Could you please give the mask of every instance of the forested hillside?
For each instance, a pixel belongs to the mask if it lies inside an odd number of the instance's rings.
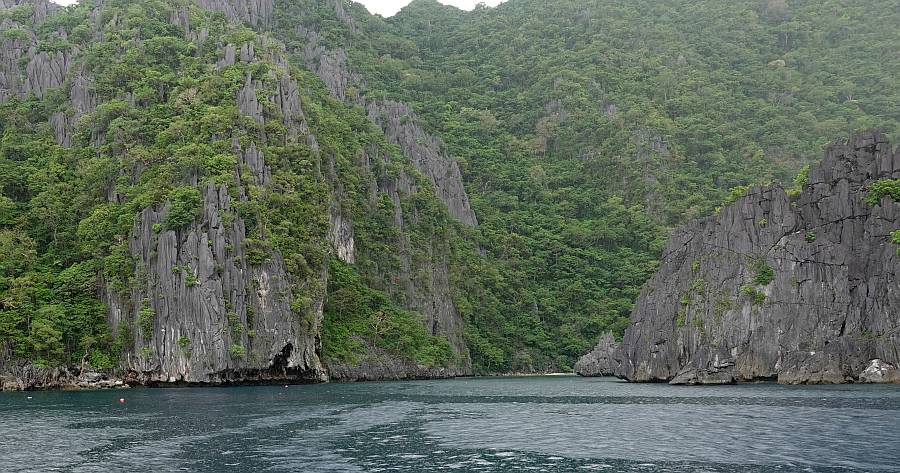
[[[294,51],[309,46],[308,30],[317,31],[316,46],[346,51],[324,64],[333,71],[344,67],[349,83],[339,95],[358,103],[387,98],[406,102],[459,162],[472,205],[479,220],[479,240],[495,273],[475,276],[491,295],[466,299],[469,343],[478,366],[506,369],[565,367],[579,351],[585,351],[603,329],[621,332],[640,287],[655,268],[661,245],[674,225],[711,213],[750,184],[790,180],[801,167],[817,159],[825,145],[856,130],[877,127],[894,137],[900,129],[900,32],[896,27],[900,17],[896,2],[790,1],[777,0],[695,1],[511,0],[497,7],[464,12],[429,0],[416,0],[389,20],[371,16],[359,4],[307,1],[278,3],[275,30]]]
[[[27,363],[41,367],[76,366],[127,370],[155,381],[209,382],[333,376],[350,379],[569,369],[604,330],[622,334],[639,291],[656,268],[663,244],[673,226],[712,212],[750,184],[787,181],[835,138],[876,126],[895,139],[900,129],[900,10],[892,1],[648,0],[510,0],[496,8],[465,12],[428,0],[416,0],[393,18],[383,19],[346,0],[86,0],[65,9],[41,0],[0,0],[0,371]]]
[[[469,362],[457,317],[436,289],[463,231],[434,196],[432,188],[365,115],[331,97],[319,79],[288,61],[282,45],[262,31],[253,31],[269,20],[252,14],[243,19],[221,4],[203,9],[190,1],[86,1],[63,10],[40,0],[2,9],[0,143],[0,368],[11,372],[25,360],[39,367],[121,368],[133,372],[139,381],[212,382],[276,378],[325,379],[325,369],[357,364],[370,353],[431,369],[468,370]],[[367,280],[400,286],[391,296],[360,283],[357,268],[366,268]]]

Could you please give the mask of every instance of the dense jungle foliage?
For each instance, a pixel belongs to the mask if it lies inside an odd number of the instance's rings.
[[[419,243],[404,246],[415,255],[431,249],[430,239],[450,238],[454,225],[435,197],[424,190],[399,202],[421,217],[400,231],[390,225],[394,203],[379,199],[374,212],[369,208],[369,182],[407,171],[417,183],[423,179],[363,114],[331,97],[318,78],[304,70],[279,64],[280,45],[245,26],[231,23],[220,13],[205,12],[189,1],[105,1],[97,19],[94,3],[85,1],[56,13],[38,25],[30,23],[35,9],[25,4],[2,13],[17,22],[3,24],[4,48],[17,48],[17,41],[33,42],[38,49],[75,62],[63,87],[21,98],[11,96],[0,107],[0,356],[31,360],[42,366],[74,365],[84,361],[95,368],[115,368],[120,354],[148,351],[134,342],[132,334],[141,330],[146,341],[154,325],[154,313],[146,307],[114,336],[107,324],[106,309],[100,298],[104,286],[125,295],[136,285],[146,284],[146,271],[137,265],[128,245],[139,211],[171,205],[163,223],[155,225],[152,232],[179,231],[195,223],[202,210],[204,187],[225,185],[235,204],[233,212],[219,216],[228,223],[240,216],[245,227],[247,263],[258,266],[278,252],[292,280],[290,309],[303,320],[314,320],[313,300],[325,290],[322,273],[333,255],[326,236],[329,205],[343,206],[354,216],[360,266],[375,265],[390,273],[399,264],[391,259],[400,237],[414,235]],[[344,297],[377,301],[393,333],[403,335],[384,347],[428,365],[447,364],[447,339],[430,335],[418,322],[418,316],[401,309],[381,293],[357,283],[354,268],[340,268],[335,285]],[[302,136],[291,136],[270,99],[281,75],[288,73],[299,82],[308,133],[316,137],[315,151]],[[97,108],[78,118],[71,148],[58,145],[50,120],[53,113],[72,109],[67,90],[76,77],[89,77]],[[234,145],[246,148],[251,142],[264,152],[272,175],[269,183],[260,183],[246,167],[238,165]],[[238,91],[250,80],[259,81],[264,121],[259,122],[239,112]],[[223,45],[254,44],[257,60],[220,66]],[[191,41],[171,18],[173,12],[186,7],[192,27],[209,33],[204,40]],[[385,345],[368,326],[353,319],[352,336],[379,346]],[[383,150],[371,169],[358,165],[360,151],[373,147]],[[325,352],[352,358],[360,347],[342,346]],[[199,284],[193,271],[182,270],[189,286]],[[235,344],[231,354],[242,358],[247,348]],[[338,182],[344,191],[338,198],[330,190]]]
[[[371,343],[431,366],[446,365],[452,357],[446,341],[423,330],[391,282],[403,270],[398,248],[425,267],[434,259],[446,260],[456,309],[465,317],[467,346],[476,372],[566,370],[605,330],[621,334],[638,293],[655,268],[669,230],[687,220],[711,213],[744,185],[787,180],[821,153],[822,146],[859,129],[878,127],[896,139],[900,130],[900,10],[889,0],[666,0],[510,0],[500,6],[464,12],[429,0],[416,0],[391,19],[369,15],[361,5],[340,0],[276,0],[273,25],[266,29],[234,24],[185,0],[105,0],[100,18],[93,17],[94,2],[85,0],[35,25],[30,4],[1,10],[0,47],[11,51],[25,43],[49,54],[67,53],[93,81],[97,108],[79,119],[71,148],[58,145],[50,121],[53,113],[72,109],[68,96],[57,89],[25,97],[3,97],[0,116],[0,353],[52,366],[87,361],[97,368],[114,367],[121,352],[141,349],[108,329],[101,282],[124,292],[139,277],[127,245],[136,216],[143,208],[173,205],[163,230],[182,228],[196,219],[204,184],[226,185],[240,203],[235,211],[246,221],[250,257],[261,261],[277,250],[294,281],[292,306],[302,318],[318,293],[330,290],[337,296],[326,299],[323,356],[350,363]],[[459,163],[478,226],[470,229],[450,218],[425,179],[367,117],[363,103],[383,99],[406,102]],[[261,58],[285,44],[310,128],[321,150],[290,134],[276,117],[262,125],[239,113],[235,95],[249,77],[271,87],[270,70],[285,66],[269,59],[217,68],[221,45],[254,43]],[[346,103],[333,98],[303,60],[309,30],[317,32],[323,48],[346,51],[353,80]],[[334,260],[326,238],[334,182],[341,182],[340,203],[353,216],[358,258],[354,266]],[[272,184],[264,186],[242,179],[232,149],[232,136],[243,145],[256,138],[273,170]],[[392,201],[368,186],[404,173],[412,176],[420,193],[404,196],[403,212],[417,217],[396,228]],[[172,20],[172,11],[186,6],[194,31],[207,30],[207,38],[192,42]],[[375,149],[381,157],[373,170],[362,166],[358,156]],[[260,95],[268,117],[273,107]],[[326,266],[335,277],[321,281]]]
[[[878,127],[893,137],[900,133],[900,33],[895,26],[900,18],[895,2],[876,0],[862,2],[795,0],[675,0],[662,2],[647,0],[511,0],[499,6],[466,12],[429,0],[416,0],[390,19],[369,15],[360,4],[343,4],[350,20],[338,18],[334,2],[278,1],[276,33],[297,51],[305,44],[296,23],[318,32],[325,47],[347,50],[349,70],[360,78],[350,91],[370,100],[389,98],[410,103],[430,131],[440,136],[461,165],[468,193],[479,219],[478,240],[490,260],[488,274],[468,273],[485,291],[462,291],[459,303],[468,316],[469,343],[477,367],[488,370],[565,368],[605,330],[621,333],[639,289],[653,270],[669,229],[691,218],[706,215],[749,184],[789,181],[798,170],[820,156],[823,146],[856,130]]]

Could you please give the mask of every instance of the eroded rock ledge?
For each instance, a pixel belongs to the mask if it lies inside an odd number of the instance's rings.
[[[823,161],[809,171],[808,184],[793,198],[782,187],[754,188],[715,215],[688,224],[673,233],[664,252],[659,271],[641,291],[621,345],[603,344],[580,360],[581,375],[608,374],[636,382],[666,381],[675,384],[711,384],[766,380],[790,383],[900,382],[900,258],[889,234],[900,227],[900,204],[887,195],[875,206],[864,202],[869,186],[878,179],[900,179],[900,150],[893,150],[884,135],[871,131],[828,147]],[[595,368],[602,359],[611,365]]]

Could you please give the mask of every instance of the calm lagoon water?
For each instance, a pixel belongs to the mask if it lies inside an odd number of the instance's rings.
[[[900,386],[782,386],[771,384],[706,387],[674,387],[663,384],[628,384],[609,378],[548,376],[372,383],[213,388],[139,389],[121,391],[0,393],[0,471],[274,471],[321,472],[402,471],[494,472],[517,471],[558,472],[775,472],[804,471],[821,472],[900,471]]]

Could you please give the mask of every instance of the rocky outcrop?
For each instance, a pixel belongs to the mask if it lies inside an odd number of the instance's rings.
[[[878,179],[900,179],[900,156],[879,132],[864,133],[828,148],[823,161],[808,172],[808,184],[793,198],[781,188],[754,188],[715,215],[691,223],[673,232],[664,252],[659,272],[642,289],[620,347],[615,351],[616,375],[632,381],[667,381],[678,384],[723,383],[757,380],[776,380],[782,383],[827,383],[896,381],[895,368],[900,360],[900,258],[889,234],[900,227],[900,204],[886,196],[873,206],[864,201],[869,186]]]
[[[471,372],[470,360],[464,337],[464,321],[453,303],[449,277],[448,256],[450,252],[440,235],[435,235],[427,248],[414,248],[405,233],[400,232],[396,257],[399,266],[392,269],[391,274],[378,274],[379,278],[385,283],[379,288],[391,295],[392,299],[403,301],[403,306],[424,316],[423,325],[430,334],[445,336],[460,361],[459,367],[463,373]],[[398,228],[403,228],[415,223],[416,215],[405,215],[403,201],[418,192],[413,178],[405,172],[400,172],[398,176],[378,179],[371,183],[370,199],[374,202],[379,193],[389,196],[394,211],[393,224]],[[379,149],[374,148],[362,154],[361,161],[372,175],[373,160],[380,160],[386,165],[391,158]],[[426,253],[417,256],[416,250]]]
[[[608,332],[601,336],[600,340],[593,350],[580,358],[576,363],[574,367],[575,373],[581,376],[610,376],[614,375],[617,364],[614,358],[614,353],[618,346],[612,334]]]
[[[873,359],[865,370],[859,375],[859,381],[863,383],[900,383],[900,370],[894,365],[885,362],[879,359]]]
[[[44,22],[49,15],[60,8],[61,6],[48,0],[0,0],[0,8],[4,9],[27,5],[32,7],[31,20],[34,24],[39,24]]]
[[[308,66],[326,85],[332,95],[339,99],[354,102],[367,108],[370,119],[381,127],[390,143],[398,145],[419,171],[431,180],[438,196],[455,218],[468,225],[477,225],[477,218],[470,205],[457,162],[445,151],[443,142],[438,138],[426,132],[419,123],[415,114],[408,105],[390,100],[371,101],[350,90],[351,85],[363,83],[362,78],[350,71],[346,53],[341,49],[330,50],[321,46],[317,32],[300,25],[296,27],[299,36],[305,39],[305,45],[300,52]],[[338,15],[345,14],[340,0],[332,2]]]
[[[348,58],[346,52],[341,49],[328,50],[322,45],[318,34],[315,30],[308,29],[302,25],[296,25],[296,34],[304,40],[304,47],[297,52],[303,57],[307,67],[317,75],[325,84],[333,96],[342,100],[350,100],[363,105],[364,101],[356,93],[348,95],[347,90],[349,84],[361,82],[361,78],[357,75],[351,73],[347,64]]]
[[[221,11],[230,21],[247,23],[255,27],[263,28],[268,27],[271,21],[274,7],[274,0],[196,0],[198,5],[202,8],[208,10]]]
[[[122,388],[130,387],[125,381],[107,373],[87,370],[72,370],[65,368],[46,368],[27,363],[19,363],[11,366],[3,366],[0,375],[0,391],[21,391],[54,389],[71,390],[86,390]]]
[[[358,30],[353,19],[349,13],[346,9],[345,0],[327,0],[327,2],[334,11],[337,18],[346,24],[347,24],[351,31],[355,33],[359,31]]]
[[[49,122],[58,143],[67,147],[72,145],[73,130],[79,118],[86,113],[93,111],[96,106],[96,96],[90,86],[90,80],[80,68],[74,74],[70,74],[74,64],[74,59],[80,52],[77,47],[54,52],[40,51],[34,29],[60,6],[43,0],[5,0],[0,3],[0,8],[8,8],[27,5],[32,11],[32,22],[27,26],[19,24],[7,18],[0,22],[0,69],[0,104],[14,97],[23,98],[31,95],[42,99],[50,90],[68,86],[71,106],[69,110],[52,112]],[[64,40],[66,31],[61,30],[55,34]]]
[[[368,104],[368,112],[370,120],[382,127],[390,143],[398,145],[418,170],[428,177],[434,185],[438,197],[447,207],[451,215],[469,225],[477,225],[477,220],[475,214],[470,205],[467,194],[463,186],[461,174],[457,163],[445,152],[443,143],[437,138],[425,132],[419,125],[414,112],[405,104],[392,101],[379,101]]]
[[[318,329],[321,322],[321,295],[306,317],[295,313],[290,304],[291,289],[281,256],[274,251],[264,261],[250,260],[248,250],[261,243],[247,240],[243,221],[235,212],[227,187],[208,184],[203,194],[203,211],[197,221],[182,229],[165,229],[164,224],[169,208],[146,209],[139,215],[129,247],[137,262],[139,280],[126,297],[110,290],[106,296],[113,333],[132,328],[135,350],[124,361],[123,368],[136,373],[142,383],[162,382],[209,383],[260,381],[280,379],[301,380],[324,380],[324,372],[318,358]]]
[[[91,85],[91,81],[82,70],[75,73],[70,82],[69,97],[72,110],[55,112],[50,116],[50,121],[57,143],[66,147],[72,146],[74,130],[80,118],[86,114],[94,111],[97,103],[97,97]]]
[[[255,122],[263,124],[263,114],[262,104],[259,103],[256,92],[259,85],[258,82],[254,82],[248,73],[246,78],[244,87],[239,92],[237,99],[240,111],[242,115],[251,117]]]
[[[401,359],[387,351],[370,345],[366,347],[365,353],[355,364],[329,364],[328,369],[330,379],[334,381],[368,381],[387,380],[447,378],[470,374],[468,368],[449,366],[451,367],[426,367],[406,359]]]
[[[30,8],[31,19],[28,25],[22,25],[8,18],[4,18],[0,24],[0,75],[0,103],[12,97],[23,97],[33,94],[40,99],[49,89],[62,86],[70,66],[72,53],[63,51],[49,53],[38,49],[33,28],[42,23],[59,6],[46,0],[0,0],[0,8],[4,9],[21,7]]]
[[[70,63],[70,55],[64,51],[57,53],[52,53],[40,52],[32,56],[25,69],[25,94],[32,93],[40,99],[49,89],[60,87],[65,79]]]
[[[342,183],[337,177],[333,158],[328,161],[328,179],[332,183],[331,196],[328,212],[329,220],[329,227],[328,238],[334,251],[335,256],[342,261],[352,264],[356,262],[356,245],[351,210],[345,207],[344,203],[348,200]]]

